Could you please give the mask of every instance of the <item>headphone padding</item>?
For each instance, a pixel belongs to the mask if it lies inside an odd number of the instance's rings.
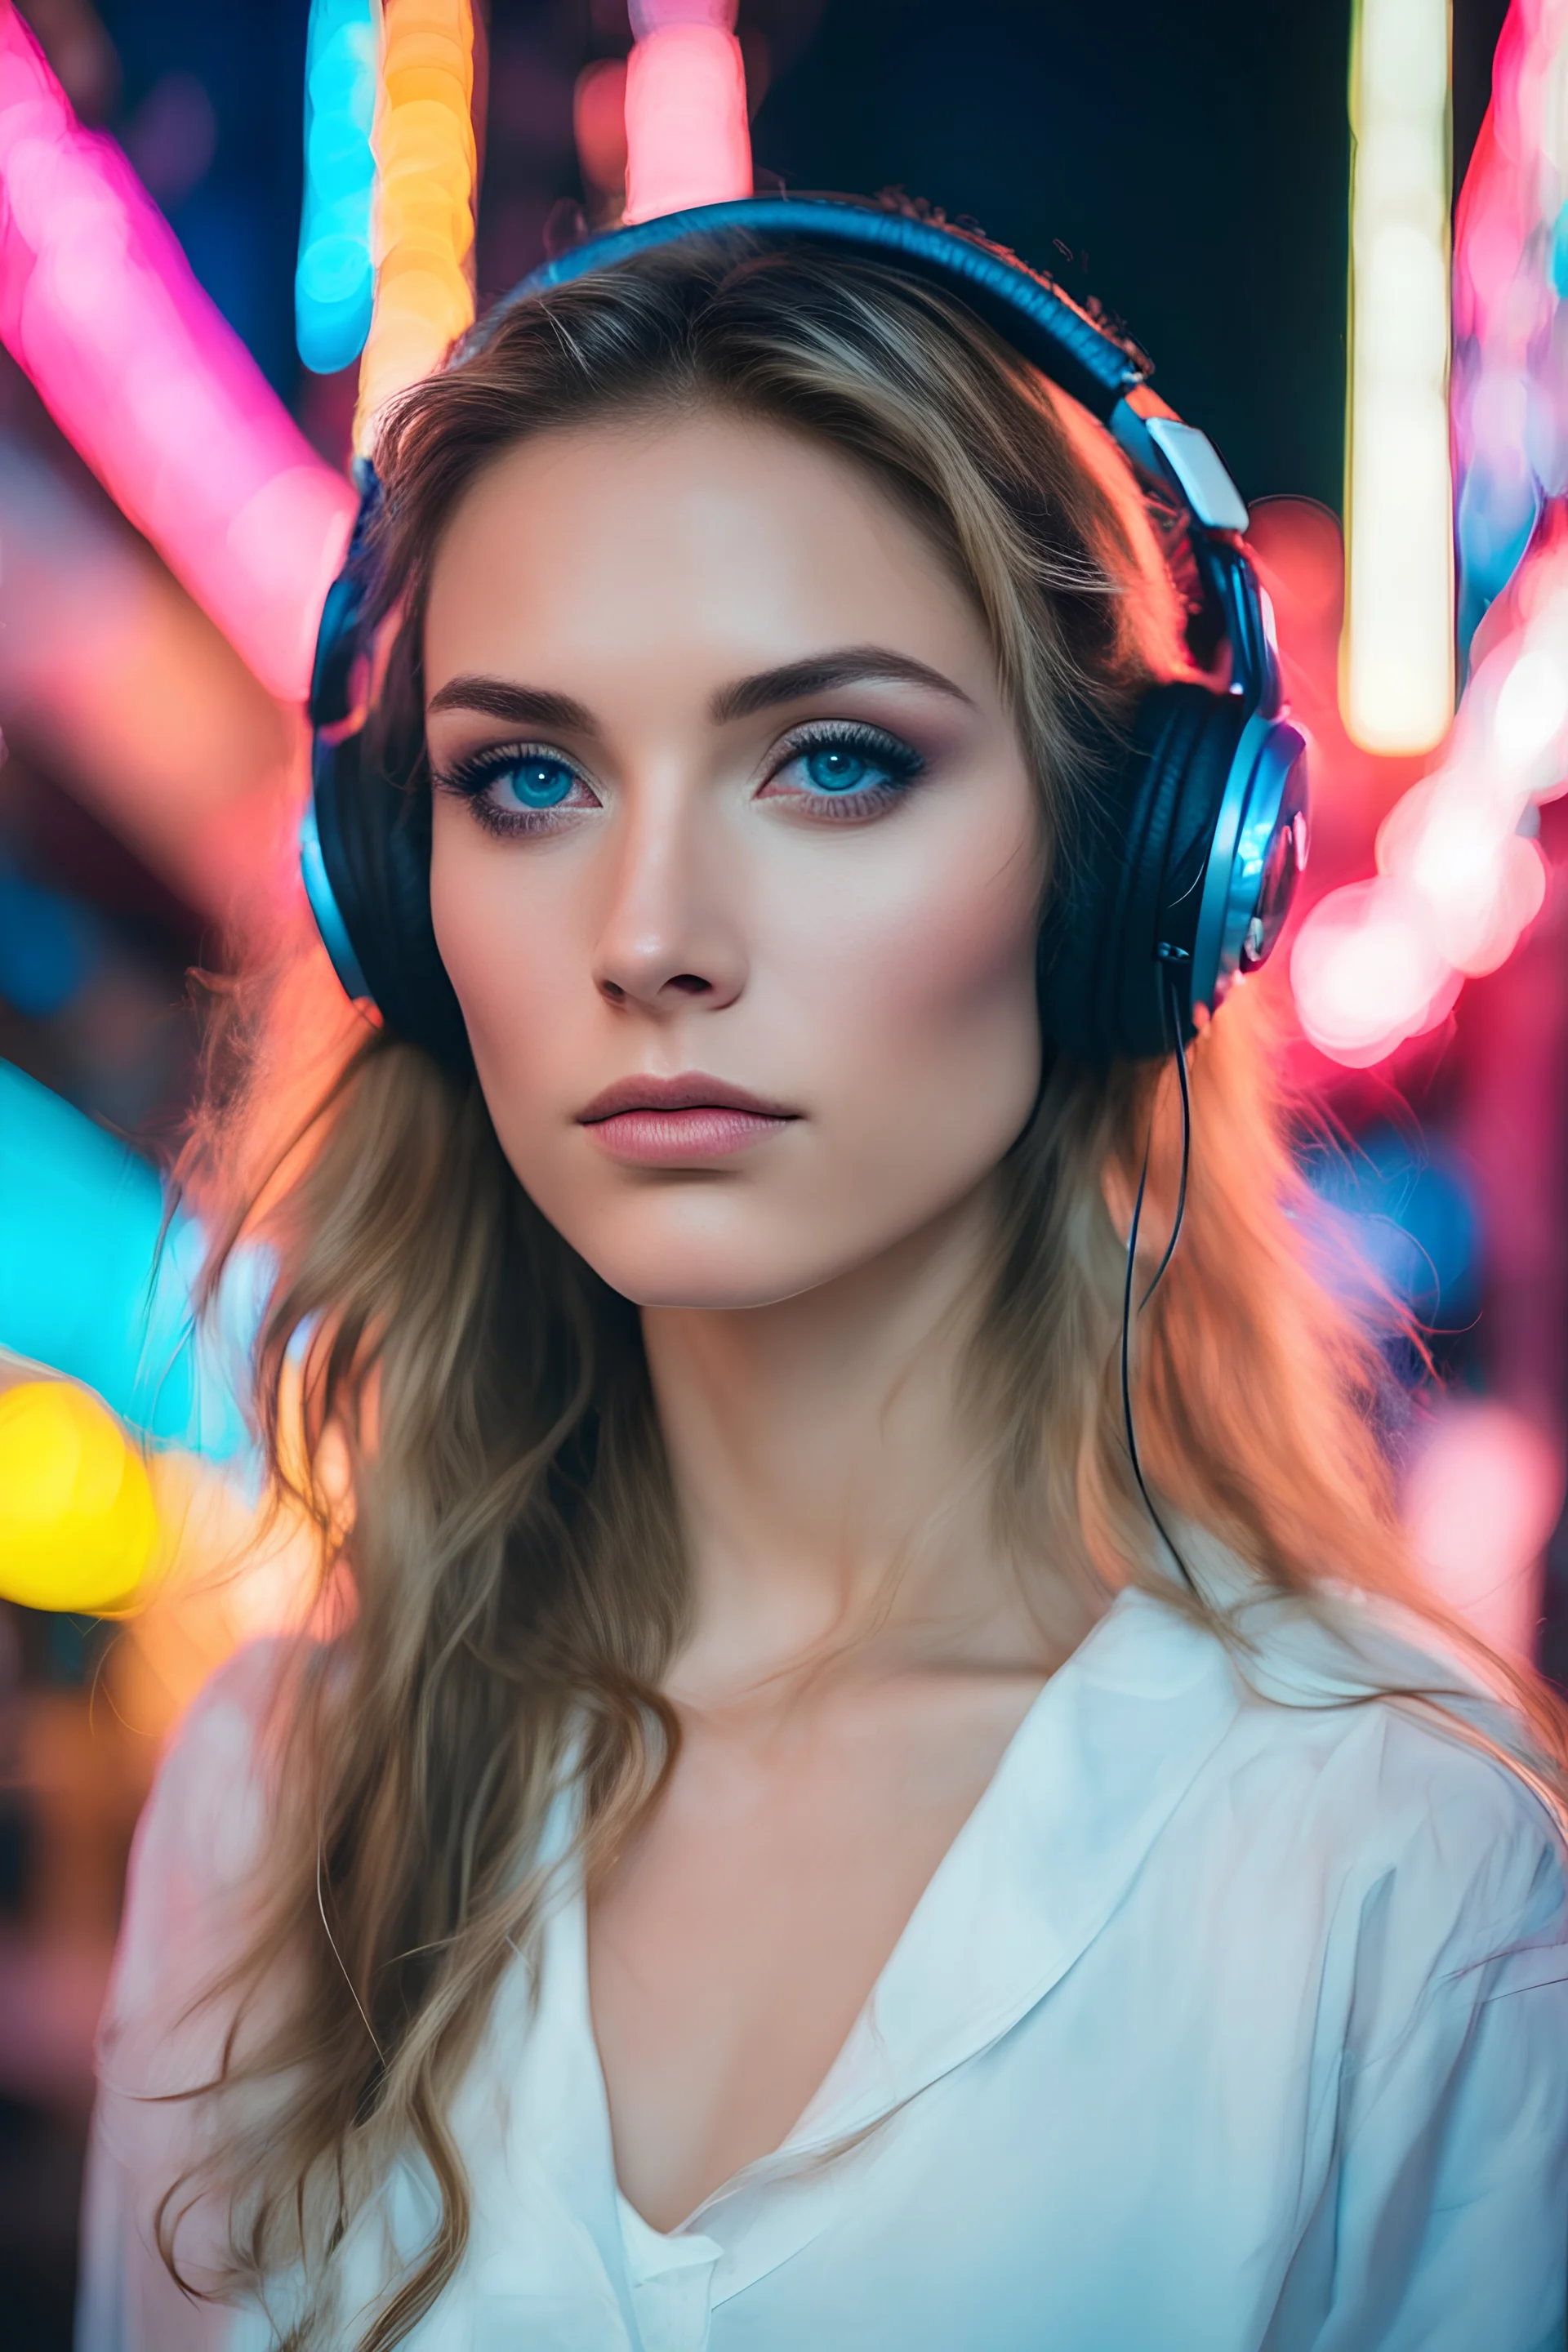
[[[1060,864],[1042,922],[1038,969],[1041,1018],[1048,1040],[1075,1059],[1101,1070],[1114,1059],[1159,1057],[1173,1046],[1163,945],[1188,959],[1179,983],[1184,1034],[1192,1034],[1192,1004],[1211,1002],[1214,978],[1190,969],[1202,890],[1217,815],[1247,713],[1243,698],[1185,681],[1155,686],[1142,697],[1130,728],[1114,736],[1103,730],[1087,749],[1091,787],[1059,854]]]
[[[315,765],[315,806],[323,865],[369,991],[388,1029],[423,1046],[451,1070],[466,1074],[472,1066],[463,1018],[435,941],[429,897],[431,822],[429,792],[401,788],[362,757],[364,737],[357,731],[335,745],[318,740]]]

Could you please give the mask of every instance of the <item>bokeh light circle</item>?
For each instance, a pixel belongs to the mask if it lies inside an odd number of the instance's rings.
[[[0,1394],[0,1598],[44,1611],[99,1613],[126,1605],[153,1563],[158,1538],[157,1517],[146,1467],[110,1412],[87,1390],[63,1379],[24,1381]]]

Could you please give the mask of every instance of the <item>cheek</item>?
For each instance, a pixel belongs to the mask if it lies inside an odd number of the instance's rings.
[[[432,919],[438,951],[461,1006],[482,1079],[488,1068],[504,1072],[510,1088],[539,1070],[541,1045],[559,1032],[567,1007],[580,992],[583,953],[573,920],[574,895],[565,876],[553,877],[559,887],[542,891],[523,888],[518,860],[489,841],[464,813],[438,801],[434,816],[430,890]]]
[[[611,1286],[645,1304],[746,1305],[792,1294],[863,1263],[951,1207],[982,1183],[1026,1124],[1038,1090],[1041,1051],[1034,975],[1039,887],[1031,824],[1000,810],[994,827],[945,826],[841,842],[768,834],[710,873],[744,965],[745,983],[730,1004],[681,1022],[678,1058],[803,1107],[799,1136],[731,1182],[649,1185],[614,1168],[584,1142],[574,1116],[585,1093],[647,1059],[649,1030],[607,1010],[594,981],[595,941],[605,884],[589,856],[508,856],[450,808],[437,810],[430,895],[438,946],[466,1016],[481,1083],[507,1158],[543,1213]]]
[[[939,858],[927,869],[863,889],[850,904],[823,908],[791,957],[795,1001],[805,1013],[837,1106],[889,1159],[916,1143],[924,1163],[1000,1155],[1024,1126],[1037,1093],[1041,1051],[1035,974],[1038,887],[1032,856],[1004,851],[993,856],[954,855]]]
[[[911,1046],[918,1037],[939,1058],[977,1049],[991,1070],[1017,1057],[1021,1029],[1028,1033],[1031,1063],[1035,1057],[1035,894],[980,887],[966,898],[950,892],[920,919],[865,939],[867,1000],[879,1024],[907,1033]]]

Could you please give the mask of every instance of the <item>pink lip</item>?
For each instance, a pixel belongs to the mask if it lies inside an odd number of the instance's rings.
[[[719,1079],[694,1073],[668,1078],[637,1076],[620,1080],[603,1090],[578,1116],[578,1123],[590,1129],[595,1141],[616,1159],[648,1165],[683,1165],[737,1153],[780,1132],[799,1115]]]

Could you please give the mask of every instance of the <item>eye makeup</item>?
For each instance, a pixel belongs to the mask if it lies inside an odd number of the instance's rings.
[[[774,746],[756,797],[763,803],[784,803],[810,822],[865,822],[884,813],[904,797],[926,769],[925,757],[909,742],[882,728],[861,721],[826,719],[797,726]],[[433,774],[434,789],[465,803],[484,829],[503,839],[557,831],[563,820],[604,805],[573,761],[556,747],[542,743],[505,743],[483,747]]]
[[[602,805],[573,762],[554,746],[509,743],[484,747],[432,776],[435,789],[466,803],[479,824],[500,838],[556,831],[561,817]]]
[[[925,771],[925,759],[912,745],[884,729],[858,721],[820,720],[793,730],[775,750],[773,764],[758,797],[792,800],[812,820],[846,821],[873,817],[900,801]]]

